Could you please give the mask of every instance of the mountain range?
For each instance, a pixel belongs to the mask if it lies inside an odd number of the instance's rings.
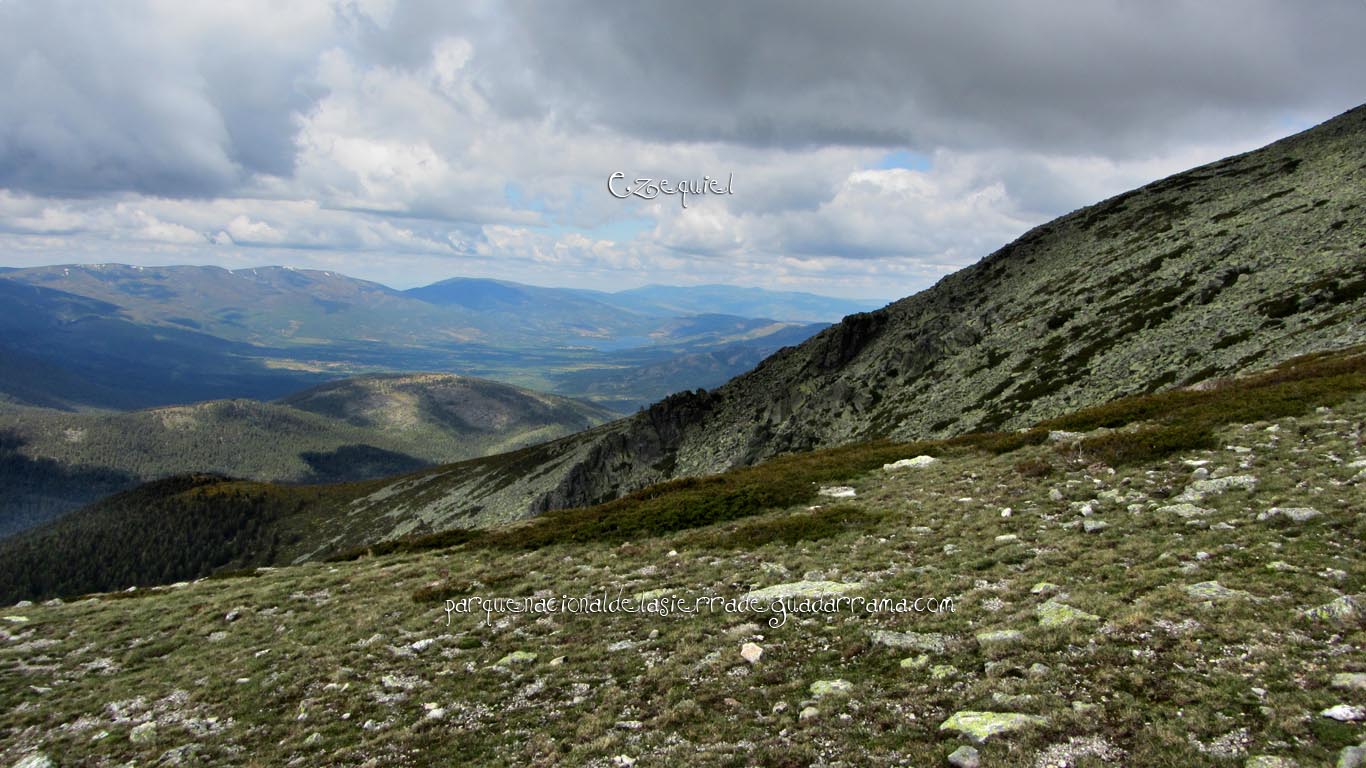
[[[359,485],[292,488],[202,476],[147,487],[82,510],[52,527],[11,539],[0,549],[14,566],[75,530],[93,557],[132,557],[147,517],[129,517],[129,509],[155,509],[193,531],[221,519],[251,533],[228,560],[285,563],[415,535],[467,531],[571,508],[591,508],[672,480],[668,488],[706,487],[707,477],[822,448],[986,433],[1005,441],[1044,439],[1048,431],[1016,432],[1047,419],[1124,398],[1204,386],[1213,379],[1267,369],[1297,356],[1366,344],[1366,108],[1359,108],[1288,139],[1154,182],[1048,222],[929,289],[873,312],[856,314],[766,358],[756,368],[715,389],[678,392],[628,418],[535,446]],[[751,488],[711,502],[736,510],[757,502]],[[1161,429],[1152,438],[1185,445]]]
[[[68,408],[124,408],[179,404],[225,397],[274,398],[312,383],[368,372],[428,370],[479,376],[560,394],[593,398],[625,412],[684,387],[714,386],[757,363],[759,359],[824,327],[811,316],[833,320],[866,304],[800,294],[717,288],[642,289],[618,294],[528,286],[502,281],[458,278],[405,292],[331,272],[269,267],[231,271],[215,267],[140,267],[96,263],[0,271],[0,333],[0,395],[23,404]],[[622,375],[667,364],[673,375],[667,384],[650,375]]]

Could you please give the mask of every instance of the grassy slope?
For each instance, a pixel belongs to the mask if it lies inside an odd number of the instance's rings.
[[[796,497],[755,516],[659,535],[567,527],[562,541],[473,541],[451,548],[255,572],[250,576],[7,610],[0,622],[0,761],[41,751],[64,764],[107,765],[178,757],[191,764],[427,765],[608,765],[620,754],[650,765],[801,765],[854,759],[861,765],[937,765],[960,742],[938,726],[962,709],[1037,714],[1047,723],[981,747],[986,765],[1031,766],[1068,758],[1073,766],[1098,764],[1220,766],[1247,755],[1276,754],[1324,765],[1363,730],[1319,716],[1319,710],[1363,696],[1329,687],[1334,673],[1364,671],[1362,614],[1333,621],[1303,611],[1366,590],[1363,426],[1366,402],[1358,357],[1354,367],[1323,358],[1267,387],[1188,395],[1184,414],[1169,401],[1139,399],[1072,417],[1068,427],[1127,424],[1125,432],[1141,434],[1134,417],[1205,424],[1206,450],[1161,445],[1107,467],[1092,453],[1114,445],[1106,428],[1058,443],[998,435],[941,446],[939,462],[925,469],[886,472],[874,467],[886,447],[842,459],[834,452],[787,460],[822,482],[847,481],[858,496],[813,510]],[[448,627],[441,601],[448,597],[663,591],[684,597],[727,596],[805,578],[859,583],[867,597],[954,597],[954,613],[796,616],[774,629],[762,614],[494,616],[455,615]],[[1193,460],[1215,477],[1251,474],[1257,485],[1206,496],[1193,519],[1162,509],[1193,484]],[[893,649],[872,641],[873,629],[940,633],[943,650]],[[1036,611],[1051,599],[1097,616],[1062,627],[1041,626]],[[1271,507],[1311,507],[1322,514],[1308,522],[1256,518]],[[814,698],[812,682],[839,678],[852,684],[849,694]],[[1241,594],[1211,601],[1186,589],[1211,580]],[[1016,628],[1022,639],[1002,645],[976,640],[978,633]],[[738,653],[747,640],[764,647],[763,660],[751,666]],[[498,663],[515,650],[535,654],[531,661]],[[610,520],[610,506],[587,516]]]
[[[123,413],[73,413],[42,409],[0,409],[0,485],[8,490],[0,501],[0,535],[10,534],[143,482],[183,473],[213,473],[256,480],[294,482],[339,482],[391,476],[426,466],[504,452],[582,431],[613,418],[611,412],[591,404],[477,379],[439,374],[372,375],[329,383],[269,404],[247,400],[217,401]]]

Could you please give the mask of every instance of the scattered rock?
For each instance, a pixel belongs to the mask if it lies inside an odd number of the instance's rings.
[[[829,581],[801,581],[775,585],[752,591],[746,594],[743,599],[753,601],[769,601],[790,598],[816,598],[840,595],[863,588],[863,584],[855,582],[848,583]]]
[[[798,717],[799,721],[806,721],[814,719],[820,715],[820,711],[813,706],[807,706],[801,710]]]
[[[994,541],[998,544],[1014,543],[1019,541],[1019,536],[1015,534],[1003,534],[995,537]]]
[[[1324,710],[1320,714],[1321,716],[1336,720],[1343,722],[1353,722],[1366,720],[1366,707],[1354,706],[1343,704],[1339,704]]]
[[[510,653],[500,659],[494,666],[506,667],[516,664],[528,664],[534,662],[537,658],[537,654],[532,652],[519,650]]]
[[[1259,755],[1251,757],[1244,763],[1244,768],[1298,768],[1298,763],[1292,759],[1276,756]]]
[[[1109,523],[1104,521],[1087,519],[1088,520],[1083,521],[1083,530],[1088,533],[1092,533],[1101,531],[1109,527]]]
[[[899,460],[893,463],[883,465],[883,471],[891,471],[906,468],[920,468],[929,466],[939,461],[935,458],[927,455],[921,455],[914,458]]]
[[[619,768],[628,768],[636,764],[636,759],[624,754],[613,756],[612,761],[613,765]]]
[[[1231,475],[1224,477],[1194,481],[1179,495],[1174,500],[1178,502],[1198,502],[1207,496],[1220,494],[1234,488],[1239,488],[1249,491],[1255,490],[1258,479],[1252,475]]]
[[[1035,760],[1035,766],[1074,766],[1079,764],[1079,758],[1092,757],[1105,764],[1113,764],[1120,763],[1124,756],[1124,751],[1114,746],[1101,736],[1070,737],[1066,743],[1053,745],[1041,752]]]
[[[13,765],[13,768],[54,768],[55,765],[52,760],[45,755],[40,753],[37,753],[26,756]]]
[[[955,731],[976,744],[983,744],[994,737],[1046,724],[1045,717],[1015,713],[1004,713],[973,711],[961,711],[955,713],[940,725],[940,731]]]
[[[1351,595],[1344,595],[1326,604],[1307,610],[1304,615],[1308,618],[1313,620],[1347,624],[1357,621],[1361,615],[1361,609],[1358,599]]]
[[[1332,679],[1330,685],[1336,688],[1351,690],[1366,691],[1366,673],[1355,673],[1346,672],[1335,674]]]
[[[1361,768],[1366,765],[1366,746],[1350,746],[1344,748],[1339,752],[1339,756],[1335,768]]]
[[[1098,621],[1100,617],[1065,604],[1051,598],[1036,609],[1039,624],[1044,627],[1061,627],[1080,621]]]
[[[129,732],[129,741],[135,744],[146,743],[155,741],[157,737],[157,727],[155,722],[149,721],[136,726]]]
[[[1055,502],[1059,502],[1063,501],[1065,497],[1061,490],[1055,487],[1050,489],[1049,495],[1049,499]]]
[[[821,487],[818,492],[819,495],[834,498],[851,498],[856,496],[856,492],[854,488],[847,486],[834,486],[830,487]]]
[[[1199,507],[1193,504],[1184,502],[1160,507],[1156,510],[1158,513],[1173,514],[1183,518],[1194,518],[1204,516],[1210,514],[1211,510]]]
[[[740,653],[741,657],[747,662],[751,664],[757,664],[762,657],[764,651],[762,647],[752,642],[747,642],[742,647]]]
[[[1217,581],[1209,581],[1185,586],[1184,589],[1191,597],[1202,600],[1221,600],[1239,598],[1251,598],[1250,593],[1242,590],[1236,590],[1225,587]]]
[[[917,656],[904,658],[900,662],[900,667],[904,669],[919,669],[925,667],[929,661],[929,655],[922,654]]]
[[[944,654],[949,644],[945,635],[937,633],[900,632],[885,630],[874,630],[870,632],[870,637],[873,643],[897,649],[911,649],[934,654]]]
[[[847,695],[852,689],[852,684],[846,680],[840,679],[832,680],[819,680],[810,684],[809,689],[810,694],[814,697],[819,698],[829,695]]]
[[[1024,637],[1023,633],[1017,630],[996,630],[977,634],[975,638],[980,645],[1006,645],[1018,643],[1023,641]]]
[[[980,759],[978,751],[970,746],[962,745],[947,757],[948,763],[956,768],[979,768],[980,764]]]
[[[409,648],[415,652],[423,652],[435,644],[436,640],[431,638],[421,639],[410,644]]]
[[[615,727],[622,730],[635,731],[641,730],[644,726],[643,721],[637,720],[624,720],[615,722]]]
[[[930,677],[934,680],[946,680],[957,676],[959,672],[958,668],[952,665],[936,665],[930,668]]]
[[[1009,694],[997,691],[992,694],[991,698],[993,705],[1007,709],[1016,709],[1025,708],[1035,703],[1037,699],[1036,695],[1028,694]]]
[[[1031,594],[1047,594],[1056,592],[1060,590],[1059,585],[1046,581],[1042,581],[1035,584],[1031,589]]]
[[[246,608],[238,607],[230,610],[225,616],[225,621],[229,622],[229,623],[237,621],[243,614]]]
[[[1282,516],[1296,523],[1306,522],[1320,516],[1320,512],[1314,508],[1304,507],[1287,508],[1273,507],[1268,510],[1257,515],[1257,521],[1265,521],[1269,519]]]

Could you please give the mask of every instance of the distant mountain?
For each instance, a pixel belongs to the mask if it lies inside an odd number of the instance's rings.
[[[834,322],[847,315],[873,310],[886,302],[839,299],[809,293],[772,291],[758,288],[721,285],[706,285],[687,287],[649,285],[643,287],[603,295],[601,299],[604,303],[652,315],[724,314],[812,322]]]
[[[0,536],[11,534],[138,483],[185,472],[213,473],[240,478],[294,482],[347,482],[411,471],[435,464],[503,452],[588,429],[609,420],[614,414],[591,404],[478,379],[439,374],[369,376],[324,384],[273,403],[230,400],[120,413],[72,413],[32,408],[0,408]]]
[[[222,397],[274,398],[324,379],[317,373],[270,368],[255,356],[260,350],[201,332],[172,327],[153,327],[133,321],[122,307],[97,299],[0,278],[0,395],[10,402],[52,408],[96,407],[128,408]]]
[[[723,345],[752,344],[752,350],[777,348],[765,336],[815,333],[822,325],[757,317],[625,308],[600,300],[609,294],[521,285],[502,281],[459,278],[404,292],[330,272],[271,267],[230,271],[214,267],[142,267],[102,264],[17,269],[0,273],[0,296],[27,296],[0,306],[0,327],[42,323],[79,335],[52,346],[38,336],[31,344],[0,347],[15,373],[0,376],[0,396],[35,405],[129,408],[219,398],[273,396],[310,382],[373,371],[440,370],[495,379],[540,390],[572,381],[587,383],[582,389],[557,391],[570,396],[588,396],[601,382],[621,382],[620,371],[643,364],[653,365]],[[88,363],[100,359],[101,349],[121,344],[119,336],[153,339],[158,345],[140,345],[125,358],[107,356],[106,369],[132,368],[131,375],[93,377],[131,384],[131,393],[94,385]],[[640,379],[637,386],[616,387],[610,407],[629,410],[676,390],[666,381]],[[715,386],[742,370],[688,366],[679,360],[680,386]],[[255,373],[259,379],[238,381],[225,373]],[[191,347],[193,355],[176,355],[174,344]],[[205,361],[211,353],[226,359]]]

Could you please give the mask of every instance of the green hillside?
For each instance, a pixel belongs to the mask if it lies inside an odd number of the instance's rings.
[[[231,400],[120,413],[69,412],[24,408],[0,409],[0,486],[7,490],[0,502],[0,535],[11,534],[141,482],[191,472],[295,483],[343,482],[395,475],[440,463],[499,453],[585,430],[609,420],[613,414],[594,405],[478,379],[441,374],[372,375],[329,383],[271,403]]]

